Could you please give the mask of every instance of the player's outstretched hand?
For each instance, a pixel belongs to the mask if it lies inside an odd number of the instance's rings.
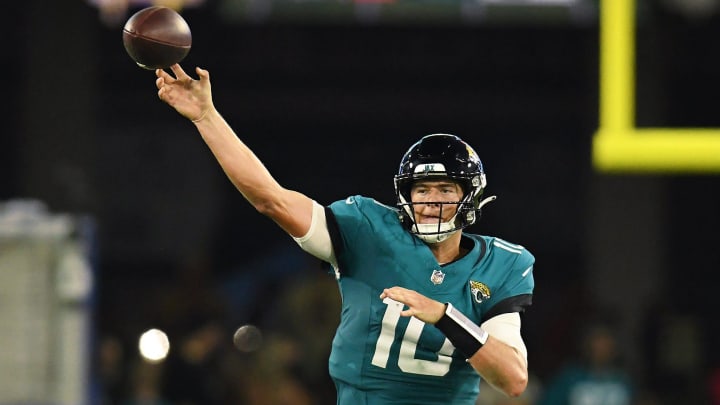
[[[413,316],[426,323],[434,324],[443,316],[445,309],[445,304],[429,298],[415,291],[396,286],[384,289],[380,296],[381,299],[389,298],[402,303],[410,308],[401,312],[401,316]]]
[[[170,67],[173,74],[171,74],[162,69],[156,69],[156,83],[159,98],[174,108],[183,116],[195,122],[202,120],[210,111],[214,109],[211,91],[210,76],[208,71],[197,67],[195,70],[199,78],[198,80],[192,78],[183,70],[179,64],[175,64]]]

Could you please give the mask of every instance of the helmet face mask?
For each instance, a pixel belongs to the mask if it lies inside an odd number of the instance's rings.
[[[409,231],[428,243],[436,243],[444,241],[456,232],[475,223],[481,206],[489,200],[479,201],[487,184],[482,164],[474,150],[466,143],[456,136],[447,134],[432,134],[424,137],[410,148],[402,158],[398,172],[394,179],[397,202],[403,222]],[[449,180],[459,185],[464,193],[460,201],[413,202],[411,196],[412,186],[420,180],[432,181]],[[418,224],[416,220],[415,205],[439,204],[441,219],[443,211],[453,204],[456,208],[455,215],[446,222],[439,221],[435,224]]]

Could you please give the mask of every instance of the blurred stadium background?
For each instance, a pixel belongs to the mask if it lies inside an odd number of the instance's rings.
[[[636,404],[718,404],[720,360],[715,273],[719,270],[720,184],[718,173],[601,173],[592,168],[592,140],[599,123],[599,3],[595,0],[480,0],[466,1],[344,0],[178,0],[154,3],[178,7],[193,29],[193,47],[183,65],[207,67],[212,73],[216,105],[284,186],[302,190],[324,204],[359,192],[393,204],[392,177],[402,154],[415,139],[432,132],[454,132],[476,146],[488,172],[489,192],[499,196],[472,231],[496,235],[528,247],[537,256],[535,305],[525,318],[524,333],[530,352],[531,390],[513,403],[533,404],[567,363],[580,358],[582,333],[595,324],[609,325],[619,342],[618,367],[632,378]],[[0,404],[333,404],[334,388],[327,376],[326,359],[337,318],[339,298],[332,278],[272,223],[256,214],[225,178],[192,127],[156,98],[153,74],[134,65],[122,48],[121,29],[125,19],[150,1],[30,1],[5,3],[2,18],[3,120],[0,153]],[[639,0],[637,17],[636,126],[718,128],[720,8],[719,0]],[[251,353],[232,347],[233,332],[243,324],[257,324],[263,332],[263,346]],[[153,328],[164,332],[171,348],[143,359],[137,347],[141,334]]]

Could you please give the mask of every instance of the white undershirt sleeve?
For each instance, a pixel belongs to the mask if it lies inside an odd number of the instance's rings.
[[[292,237],[302,249],[316,257],[331,264],[335,268],[337,268],[337,263],[334,252],[327,225],[327,221],[324,207],[315,201],[313,201],[313,210],[311,224],[307,233],[300,237]]]
[[[527,350],[521,335],[521,320],[519,312],[506,313],[495,316],[483,323],[480,327],[484,330],[491,336],[516,349],[523,357],[527,363]]]

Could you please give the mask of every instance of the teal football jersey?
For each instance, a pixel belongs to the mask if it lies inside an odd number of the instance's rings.
[[[462,243],[470,250],[462,259],[440,266],[426,244],[403,227],[396,209],[362,196],[355,196],[329,205],[328,222],[338,265],[335,270],[342,298],[341,320],[334,339],[329,362],[330,373],[336,383],[369,393],[373,404],[474,404],[479,390],[479,376],[450,342],[438,329],[413,317],[402,317],[403,303],[378,298],[384,288],[399,286],[414,290],[430,298],[443,302],[450,302],[464,314],[478,324],[497,314],[522,311],[530,304],[534,285],[532,270],[535,257],[522,247],[493,237],[465,234]]]

